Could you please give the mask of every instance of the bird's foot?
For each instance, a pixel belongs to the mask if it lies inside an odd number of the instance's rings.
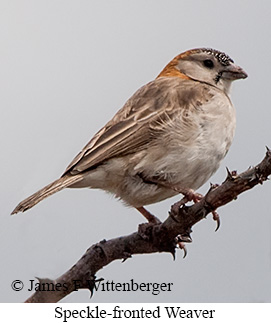
[[[176,188],[173,190],[175,190],[184,195],[184,196],[180,201],[176,202],[173,206],[173,210],[178,211],[179,208],[184,205],[188,202],[192,201],[195,203],[196,203],[202,200],[204,196],[202,194],[198,193],[191,189],[180,189]],[[219,229],[220,225],[220,218],[218,213],[214,210],[213,212],[212,210],[213,218],[217,223],[216,231]],[[212,185],[212,189],[217,187],[219,185]]]
[[[187,202],[192,201],[195,203],[196,203],[202,200],[203,196],[202,194],[198,193],[191,189],[187,190],[187,191],[183,193],[185,198],[187,199]]]
[[[172,207],[173,211],[178,212],[178,209],[182,206],[186,204],[188,202],[192,201],[195,203],[199,202],[203,197],[203,195],[194,191],[195,190],[189,189],[184,189],[174,188],[175,191],[184,195],[184,197],[179,201],[175,203],[174,203]]]
[[[203,196],[202,194],[196,192],[192,189],[186,189],[175,187],[174,189],[175,191],[184,195],[184,198],[181,200],[184,205],[186,203],[192,201],[195,203],[200,202],[198,201],[202,200]]]

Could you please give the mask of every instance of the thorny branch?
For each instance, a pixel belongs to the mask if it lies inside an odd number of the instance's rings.
[[[68,288],[55,288],[55,290],[41,291],[37,291],[25,301],[28,302],[57,302],[69,294],[74,291],[74,281],[80,282],[80,287],[77,289],[89,289],[93,294],[96,278],[96,273],[114,260],[121,259],[125,260],[135,254],[143,254],[159,252],[170,252],[175,258],[175,250],[177,245],[180,241],[191,242],[190,234],[192,226],[203,219],[211,212],[228,203],[237,198],[239,194],[254,187],[255,185],[263,183],[271,173],[271,151],[267,148],[266,156],[259,164],[238,175],[236,171],[230,172],[228,169],[228,175],[224,182],[220,185],[212,185],[206,195],[198,202],[190,206],[175,204],[171,207],[168,218],[162,223],[153,225],[147,224],[141,224],[137,232],[124,236],[109,240],[103,240],[89,248],[78,262],[64,274],[55,280],[45,279],[38,278],[40,284],[44,284],[47,286],[65,286]]]

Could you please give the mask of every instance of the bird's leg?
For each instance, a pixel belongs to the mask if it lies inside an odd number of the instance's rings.
[[[142,206],[143,207],[136,207],[137,210],[147,219],[149,223],[154,224],[160,224],[161,222],[161,221],[147,210]]]

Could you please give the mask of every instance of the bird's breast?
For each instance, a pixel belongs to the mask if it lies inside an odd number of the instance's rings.
[[[185,111],[174,117],[163,130],[161,134],[145,153],[145,155],[134,168],[144,172],[147,178],[154,176],[171,184],[181,186],[187,188],[197,189],[205,183],[219,167],[220,163],[227,153],[233,139],[235,128],[235,110],[228,97],[219,92],[215,99],[208,102],[199,108]]]

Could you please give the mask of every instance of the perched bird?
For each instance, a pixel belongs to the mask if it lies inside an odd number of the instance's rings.
[[[149,222],[155,222],[156,218],[143,207],[146,205],[155,203],[181,193],[189,200],[197,200],[197,195],[194,191],[203,185],[219,167],[220,163],[227,153],[232,142],[235,130],[235,111],[229,96],[230,87],[233,80],[246,78],[247,74],[241,67],[237,66],[229,56],[222,52],[213,49],[199,48],[187,51],[175,57],[162,71],[157,78],[140,88],[115,115],[90,141],[71,162],[61,177],[24,200],[13,210],[12,214],[29,209],[47,197],[67,187],[72,188],[98,188],[114,194],[128,205],[134,207],[144,215]]]

